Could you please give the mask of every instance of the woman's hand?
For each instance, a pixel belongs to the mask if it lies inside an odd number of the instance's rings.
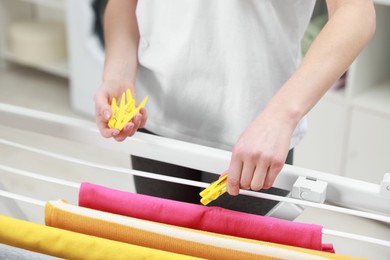
[[[104,81],[96,92],[94,97],[96,118],[96,123],[100,132],[102,136],[108,138],[112,137],[118,141],[122,141],[126,139],[126,137],[131,136],[140,128],[144,128],[147,118],[147,113],[145,108],[141,109],[139,114],[135,115],[135,117],[128,123],[124,127],[120,132],[118,129],[108,127],[108,122],[111,117],[111,102],[114,97],[119,101],[121,96],[128,88],[132,93],[133,97],[136,97],[135,89],[132,83],[124,83],[117,81]]]
[[[234,147],[228,172],[227,190],[230,195],[238,195],[240,188],[245,189],[257,190],[270,188],[273,184],[277,176],[283,167],[289,150],[291,137],[295,126],[289,122],[291,120],[283,120],[275,114],[265,111],[263,111],[243,133]]]

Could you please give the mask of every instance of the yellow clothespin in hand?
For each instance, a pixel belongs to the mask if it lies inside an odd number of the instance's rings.
[[[140,109],[144,107],[148,98],[148,95],[144,98],[138,107],[135,107],[135,101],[132,96],[131,92],[128,88],[126,91],[127,92],[122,94],[119,107],[115,98],[112,99],[111,106],[111,111],[112,115],[107,125],[111,128],[115,128],[119,130],[122,130],[126,123],[130,122],[137,113],[139,113]]]
[[[200,196],[203,198],[200,200],[203,205],[207,205],[208,204],[212,201],[217,199],[220,196],[226,192],[226,185],[227,175],[225,175],[219,179],[211,184],[209,184],[211,185],[201,192],[200,191]]]

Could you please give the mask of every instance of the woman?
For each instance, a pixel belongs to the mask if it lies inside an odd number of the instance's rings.
[[[375,10],[371,0],[327,0],[329,20],[302,59],[300,45],[315,4],[315,0],[204,0],[194,1],[188,0],[146,1],[110,0],[107,6],[104,19],[106,55],[102,84],[95,94],[96,120],[102,136],[121,141],[143,127],[154,134],[232,151],[231,161],[228,170],[227,190],[230,195],[237,196],[240,188],[254,190],[269,189],[285,163],[291,163],[292,150],[304,135],[306,130],[305,116],[331,86],[346,70],[368,42],[375,31]],[[149,95],[147,109],[143,109],[122,131],[108,128],[106,123],[110,117],[110,102],[113,97],[119,97],[128,87],[137,98]],[[136,177],[135,181],[137,192],[193,202],[199,201],[198,189],[178,186],[163,187],[161,183]],[[138,158],[133,158],[133,168],[189,178],[210,180],[210,175]],[[268,210],[259,206],[259,202],[247,199],[237,199],[227,196],[220,206],[263,215]]]

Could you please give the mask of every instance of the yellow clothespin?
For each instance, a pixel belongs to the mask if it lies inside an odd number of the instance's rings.
[[[107,125],[111,128],[115,128],[119,130],[122,130],[126,123],[130,122],[137,113],[139,113],[140,109],[145,106],[148,98],[148,95],[144,98],[138,107],[135,107],[135,101],[132,96],[131,92],[128,88],[125,93],[122,94],[119,107],[115,98],[112,99],[111,106],[111,111],[112,115]]]
[[[222,177],[214,182],[208,187],[200,193],[200,196],[203,198],[199,201],[204,205],[206,205],[208,204],[212,201],[217,199],[220,196],[226,192],[226,185],[227,175],[225,175]]]

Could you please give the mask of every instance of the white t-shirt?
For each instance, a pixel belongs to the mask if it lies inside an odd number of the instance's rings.
[[[144,0],[139,0],[137,8],[138,25],[140,30],[139,65],[136,85],[139,99],[149,94],[147,106],[148,118],[146,129],[159,135],[214,147],[230,150],[236,142],[241,134],[266,105],[271,98],[296,69],[301,59],[301,39],[309,22],[316,0]],[[306,122],[302,119],[294,133],[290,146],[295,147],[306,131]]]

